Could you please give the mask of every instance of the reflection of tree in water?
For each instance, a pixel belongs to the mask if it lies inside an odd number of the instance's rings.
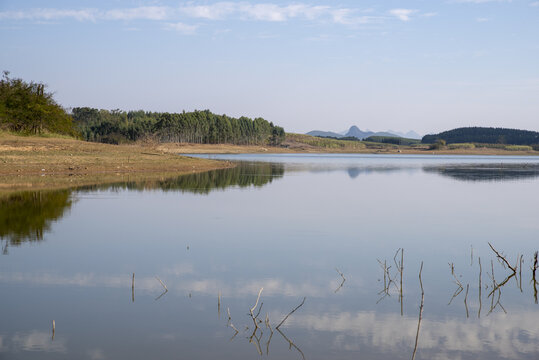
[[[457,165],[435,166],[427,166],[423,167],[423,171],[431,173],[437,173],[443,176],[450,177],[457,180],[470,181],[496,181],[515,180],[539,177],[539,164],[471,164]]]
[[[72,190],[60,190],[62,191],[39,192],[27,192],[14,195],[0,199],[0,238],[7,241],[3,247],[5,252],[7,252],[7,245],[19,245],[23,242],[28,241],[38,241],[43,239],[43,234],[50,229],[51,223],[61,218],[64,214],[71,206],[73,201],[70,196]]]
[[[268,184],[272,182],[274,178],[281,178],[284,174],[284,165],[276,163],[261,163],[257,164],[249,163],[238,163],[236,167],[191,174],[159,180],[155,180],[131,182],[126,182],[103,185],[87,186],[79,189],[80,191],[109,190],[120,190],[124,189],[141,191],[144,190],[153,190],[190,192],[200,194],[207,194],[214,190],[222,190],[232,186],[247,187],[253,186],[260,187]]]
[[[276,178],[284,176],[284,166],[280,164],[265,163],[261,164],[240,163],[234,168],[185,175],[166,179],[87,186],[73,190],[69,189],[57,191],[20,193],[0,200],[0,239],[6,243],[1,245],[5,254],[9,245],[18,245],[26,241],[41,241],[45,232],[50,230],[52,222],[59,220],[71,206],[73,202],[71,195],[72,191],[79,192],[84,192],[100,190],[119,190],[123,189],[140,191],[145,190],[180,191],[201,194],[207,194],[216,189],[223,189],[233,186],[245,187],[254,186],[260,187],[270,183]]]

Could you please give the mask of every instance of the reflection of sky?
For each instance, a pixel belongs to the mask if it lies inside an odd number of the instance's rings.
[[[253,348],[238,335],[238,341],[229,342],[231,328],[226,328],[226,308],[230,308],[236,326],[249,326],[246,315],[262,286],[263,315],[269,313],[273,325],[306,296],[306,304],[288,320],[285,329],[311,358],[356,358],[366,350],[374,358],[409,358],[415,334],[419,302],[418,265],[424,260],[425,309],[418,352],[430,358],[467,358],[483,353],[483,357],[532,358],[539,353],[537,305],[533,302],[529,267],[532,255],[537,247],[537,178],[513,182],[463,182],[413,169],[409,171],[376,171],[352,179],[336,165],[341,171],[287,171],[281,179],[263,187],[241,189],[234,187],[205,195],[171,192],[100,191],[76,195],[80,199],[67,215],[54,224],[41,242],[14,248],[0,260],[0,289],[4,306],[0,307],[2,352],[12,352],[23,336],[44,331],[50,339],[50,320],[56,319],[58,340],[64,339],[65,353],[82,358],[141,358],[154,355],[173,356],[181,348],[189,358],[253,358]],[[505,316],[499,307],[488,316],[488,289],[483,291],[483,315],[476,321],[478,306],[478,256],[483,260],[483,286],[489,284],[490,260],[494,259],[487,240],[507,255],[513,264],[517,254],[524,254],[523,294],[512,280],[503,290],[501,301],[509,313]],[[400,317],[400,309],[395,292],[378,304],[382,275],[377,259],[392,262],[396,249],[405,248],[404,317]],[[453,262],[461,283],[470,285],[468,304],[472,318],[466,319],[462,292],[450,306],[446,306],[455,289],[448,264]],[[274,358],[291,358],[286,342],[276,342]],[[495,277],[500,283],[507,271],[494,260]],[[170,292],[155,302],[163,288],[155,276],[163,280]],[[131,274],[135,272],[135,302],[131,303]],[[222,295],[221,319],[216,318],[218,292]],[[335,267],[347,278],[342,289],[335,293],[341,279]],[[392,168],[392,161],[377,166]],[[207,349],[208,338],[215,346]],[[475,254],[471,265],[470,250]]]
[[[490,352],[506,358],[517,358],[522,355],[539,354],[539,311],[514,313],[509,316],[502,314],[495,314],[478,320],[474,319],[463,321],[459,319],[422,319],[420,334],[420,348],[423,353],[436,353],[440,356],[446,354],[445,358],[452,358],[448,354],[453,351],[477,353]],[[358,351],[363,346],[374,347],[386,352],[395,352],[404,344],[413,344],[416,336],[418,317],[402,317],[397,314],[382,314],[374,312],[342,312],[334,314],[311,314],[307,315],[299,314],[290,319],[289,326],[329,333],[331,337],[345,336],[348,341],[338,344],[345,346],[356,346]]]

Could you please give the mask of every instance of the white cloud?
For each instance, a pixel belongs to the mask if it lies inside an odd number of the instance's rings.
[[[141,7],[126,9],[115,9],[107,11],[103,14],[103,18],[113,20],[134,20],[138,19],[153,20],[166,20],[173,11],[173,10],[166,7],[156,6],[145,6]]]
[[[265,3],[253,4],[246,2],[232,3],[234,2],[219,2],[208,5],[193,5],[181,7],[180,12],[190,17],[201,18],[212,20],[221,20],[231,16],[237,16],[246,20],[255,20],[275,22],[285,21],[292,18],[304,18],[309,20],[313,20],[328,13],[330,6],[315,6],[303,4],[295,4],[284,6],[271,3]]]
[[[357,25],[378,22],[382,21],[383,17],[371,15],[358,15],[358,10],[355,9],[343,8],[331,10],[331,17],[333,22],[337,24],[348,25]],[[371,11],[361,11],[361,13],[367,13]]]
[[[178,7],[160,6],[142,6],[130,8],[121,8],[105,10],[91,9],[70,10],[66,9],[49,9],[37,8],[26,10],[0,12],[0,19],[16,20],[48,21],[66,19],[72,19],[78,21],[128,21],[147,20],[163,22],[167,28],[172,28],[183,33],[193,33],[198,26],[185,24],[186,19],[221,20],[238,20],[249,21],[282,22],[297,19],[308,21],[317,21],[345,25],[356,25],[380,22],[388,18],[380,14],[376,14],[372,8],[351,8],[328,5],[314,5],[303,3],[294,3],[287,5],[275,3],[228,2],[224,1],[202,5],[188,3]],[[391,9],[389,14],[403,21],[409,21],[412,14],[419,11],[408,9]],[[435,13],[418,14],[418,16],[428,17],[437,15]]]
[[[74,10],[46,8],[36,8],[24,11],[14,11],[0,12],[0,19],[23,20],[50,20],[71,19],[79,21],[114,20],[163,20],[168,18],[174,14],[174,10],[166,7],[152,6],[144,6],[135,8],[121,9],[115,9],[104,11],[100,11],[96,9],[88,9]]]
[[[196,25],[191,25],[180,22],[176,22],[178,23],[167,23],[166,26],[167,29],[173,30],[185,35],[189,35],[194,34],[196,30],[199,27]]]
[[[56,20],[70,18],[79,21],[95,21],[99,16],[99,12],[95,9],[70,10],[56,9],[41,9],[33,9],[26,11],[12,11],[0,12],[0,19],[23,20]]]
[[[222,2],[209,5],[197,5],[185,6],[180,8],[180,12],[190,17],[207,19],[214,20],[223,19],[236,11],[236,4],[229,2]]]
[[[476,22],[487,22],[489,19],[488,18],[480,17],[478,18],[476,18]]]
[[[407,9],[393,9],[389,11],[390,14],[398,18],[399,20],[404,21],[408,21],[411,19],[411,15],[416,12],[417,12],[417,10]]]
[[[535,2],[531,2],[530,5],[532,7],[539,7],[539,1],[533,1]]]

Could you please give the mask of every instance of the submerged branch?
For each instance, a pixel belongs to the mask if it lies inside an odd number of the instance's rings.
[[[295,308],[289,313],[285,316],[285,317],[275,328],[277,331],[283,323],[287,320],[290,315],[291,315],[302,306],[304,305],[306,298],[307,297],[304,297],[302,302]]]
[[[421,290],[421,300],[419,313],[417,330],[416,335],[414,348],[412,356],[412,358],[410,359],[414,360],[415,358],[418,345],[421,321],[422,321],[422,316],[424,304],[424,291],[422,281],[422,276],[423,262],[421,262],[421,265],[419,273],[419,278]]]
[[[346,280],[342,272],[340,272],[336,267],[335,269],[339,274],[342,278],[342,281],[338,288],[333,292],[336,293],[343,287],[343,286]]]
[[[494,248],[490,243],[490,242],[488,243],[490,247],[494,252],[499,259],[502,260],[505,265],[514,272],[516,273],[516,268],[510,265],[510,264],[504,256],[502,255],[496,250]]]

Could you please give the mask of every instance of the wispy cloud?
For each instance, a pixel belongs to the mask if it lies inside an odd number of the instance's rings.
[[[236,17],[245,20],[253,20],[275,22],[281,22],[296,18],[302,18],[308,20],[314,20],[324,16],[328,16],[335,10],[333,7],[321,5],[317,6],[300,3],[282,6],[277,4],[269,3],[263,3],[253,4],[246,2],[217,2],[217,3],[206,5],[192,5],[180,7],[180,12],[191,17],[208,19],[213,20],[223,20],[232,17]]]
[[[435,16],[437,13],[421,13],[417,10],[409,9],[393,9],[378,13],[371,8],[345,7],[330,5],[314,5],[303,3],[294,3],[286,5],[274,3],[228,2],[224,1],[200,5],[189,3],[175,7],[165,6],[142,6],[129,8],[105,9],[92,8],[73,10],[68,9],[38,8],[16,11],[8,11],[0,12],[0,19],[9,20],[51,21],[68,19],[82,22],[87,21],[93,22],[102,21],[131,21],[144,20],[160,22],[168,29],[173,29],[185,34],[191,34],[196,31],[198,26],[188,24],[189,20],[197,19],[207,21],[222,21],[226,20],[241,21],[284,22],[292,20],[315,21],[351,26],[365,24],[382,22],[393,17],[405,22],[411,20],[412,15],[427,17]]]
[[[531,2],[530,5],[532,7],[539,7],[539,1],[533,1],[535,2]]]
[[[176,31],[182,34],[187,35],[191,35],[195,33],[197,28],[198,28],[198,25],[193,25],[185,24],[181,22],[177,22],[175,23],[167,23],[166,26],[167,29]]]
[[[480,18],[476,18],[476,22],[485,22],[489,21],[489,19],[484,17],[478,17]]]
[[[388,12],[392,15],[396,17],[400,20],[403,21],[407,21],[411,20],[411,15],[417,12],[417,10],[409,9],[392,9]]]
[[[144,6],[140,7],[127,9],[118,9],[110,10],[105,12],[102,17],[106,19],[115,20],[135,20],[139,19],[152,20],[163,20],[167,19],[172,12],[172,10],[166,7],[158,6]]]
[[[0,12],[0,19],[23,20],[47,20],[74,19],[78,21],[95,21],[99,16],[99,11],[95,9],[69,10],[63,9],[41,9],[40,8],[22,11],[10,11]]]
[[[174,13],[174,9],[158,6],[143,6],[134,8],[108,10],[104,11],[96,9],[85,9],[75,10],[47,8],[36,8],[23,11],[12,11],[0,12],[0,19],[21,20],[52,20],[71,19],[79,21],[116,20],[165,20]]]

